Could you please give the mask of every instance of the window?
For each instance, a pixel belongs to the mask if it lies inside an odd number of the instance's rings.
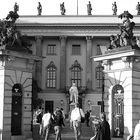
[[[48,44],[47,49],[47,55],[56,55],[56,45],[54,44]]]
[[[104,80],[103,67],[100,63],[96,68],[96,86],[97,88],[101,88],[102,90],[104,82],[103,80]]]
[[[47,88],[56,88],[56,68],[53,62],[51,61],[47,68],[47,85],[46,83]]]
[[[77,87],[81,87],[81,73],[82,69],[80,65],[76,59],[73,65],[72,65],[70,69],[71,71],[71,84],[74,83],[76,83]]]
[[[81,53],[81,46],[79,45],[72,45],[72,55],[80,55]]]

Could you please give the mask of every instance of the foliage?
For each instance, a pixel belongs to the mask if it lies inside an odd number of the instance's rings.
[[[30,45],[29,41],[26,36],[22,36],[20,32],[18,31],[17,31],[15,23],[19,16],[17,13],[17,11],[10,11],[6,18],[2,20],[0,20],[0,50],[9,50],[22,51],[30,53],[32,53],[30,49],[28,48],[32,45]]]

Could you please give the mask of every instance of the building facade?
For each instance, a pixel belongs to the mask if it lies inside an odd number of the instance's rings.
[[[33,77],[36,81],[41,90],[38,94],[38,98],[42,98],[44,102],[43,106],[45,110],[49,109],[52,113],[56,107],[60,107],[64,108],[65,113],[68,114],[69,112],[69,88],[71,87],[72,83],[76,83],[79,91],[79,100],[80,104],[84,111],[89,110],[92,105],[102,105],[103,102],[106,95],[107,90],[104,91],[104,89],[109,87],[104,87],[104,82],[103,69],[101,62],[95,62],[93,59],[95,56],[104,54],[107,49],[110,45],[110,36],[118,34],[119,32],[118,24],[122,25],[122,21],[116,16],[98,16],[20,16],[16,22],[17,29],[24,35],[28,37],[32,45],[31,48],[33,55],[41,57],[42,59],[35,62],[33,70]],[[139,38],[140,34],[140,20],[139,16],[134,16],[134,21],[136,25],[134,29],[134,35]],[[115,80],[112,83],[112,85],[116,85]],[[110,111],[106,109],[105,112],[107,113]],[[140,87],[137,83],[136,88]],[[140,115],[140,111],[138,111],[138,115]],[[111,107],[111,104],[107,105]]]

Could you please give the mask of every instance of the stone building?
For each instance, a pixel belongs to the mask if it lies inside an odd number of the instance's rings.
[[[116,56],[120,58],[123,56],[116,54],[111,57],[106,56],[105,53],[110,44],[110,36],[118,34],[119,32],[118,24],[122,25],[122,21],[116,16],[106,16],[98,15],[100,16],[93,15],[95,16],[21,16],[17,19],[16,24],[17,28],[22,34],[27,36],[31,43],[32,59],[29,57],[21,56],[21,58],[25,58],[24,64],[33,60],[35,63],[28,63],[32,66],[29,72],[32,68],[32,74],[27,74],[18,70],[18,69],[23,70],[22,63],[15,63],[14,71],[7,71],[7,78],[10,73],[13,77],[12,80],[6,79],[6,87],[5,91],[11,91],[7,86],[12,85],[13,78],[14,79],[19,81],[13,83],[19,83],[24,86],[23,93],[25,100],[21,103],[25,106],[22,110],[23,117],[21,117],[22,123],[21,127],[22,133],[21,132],[22,137],[31,137],[26,132],[31,130],[31,107],[30,109],[31,101],[31,94],[30,96],[31,89],[27,90],[25,89],[32,83],[27,80],[33,78],[34,78],[41,90],[38,94],[38,98],[45,100],[43,106],[45,110],[49,109],[52,113],[56,107],[60,107],[64,108],[64,113],[69,114],[69,89],[74,81],[79,89],[79,102],[84,111],[89,110],[92,105],[101,105],[103,108],[103,100],[104,102],[104,110],[107,114],[107,118],[111,125],[112,133],[112,137],[117,137],[121,138],[128,135],[133,134],[134,127],[140,117],[140,98],[139,91],[140,93],[139,85],[140,87],[139,67],[136,68],[135,76],[132,76],[133,71],[129,71],[123,73],[124,69],[124,63],[120,63],[122,59],[113,62],[113,67],[107,62],[105,69],[105,77],[103,74],[103,65],[102,67],[103,58],[96,58],[96,56],[104,56],[105,60],[112,59],[114,60]],[[10,138],[11,133],[10,127],[9,129],[11,113],[11,98],[10,93],[6,92],[3,105],[7,106],[4,111],[4,119],[8,120],[4,122],[4,133],[8,132]],[[117,85],[121,88],[125,96],[129,100],[125,101],[122,99],[123,104],[120,108],[119,112],[112,111],[115,104],[113,104],[113,90],[116,94],[115,87]],[[134,31],[134,35],[138,37],[140,36],[140,16],[134,16],[134,21],[136,25]],[[117,121],[113,121],[113,115],[122,115],[122,118]],[[132,88],[135,95],[130,94],[130,98],[126,95]],[[122,128],[123,134],[115,134],[116,130]],[[133,85],[127,89],[127,85],[132,84],[132,77],[135,77]],[[124,121],[126,118],[126,114],[130,114],[129,122]],[[110,71],[107,72],[106,67],[111,67]],[[25,66],[26,71],[28,71],[27,63]],[[23,73],[26,78],[22,81]],[[123,124],[119,127],[116,123]],[[118,73],[114,73],[114,71],[118,71]],[[119,74],[121,70],[122,74]],[[131,82],[128,82],[130,78]],[[125,115],[123,114],[125,109]],[[26,99],[30,98],[30,100]]]

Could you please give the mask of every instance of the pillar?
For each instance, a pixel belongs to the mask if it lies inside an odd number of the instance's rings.
[[[42,82],[41,84],[42,80],[41,81],[42,77],[42,61],[37,61],[36,63],[35,76],[37,77],[34,77],[37,82],[38,85],[41,89],[42,85]],[[36,36],[35,40],[36,38],[36,56],[42,57],[42,41],[43,37],[41,36]]]
[[[133,135],[135,126],[138,122],[140,117],[140,109],[139,111],[140,105],[139,101],[140,99],[140,94],[139,96],[140,88],[139,90],[140,82],[140,53],[138,50],[130,49],[126,46],[125,50],[116,51],[116,50],[104,55],[97,56],[97,57],[93,59],[96,61],[102,61],[104,66],[105,80],[105,86],[104,99],[105,109],[104,109],[107,115],[107,118],[109,122],[112,132],[112,137],[120,137],[120,139],[126,139],[131,135]]]
[[[66,36],[60,36],[60,89],[65,89],[66,83]]]
[[[91,58],[92,54],[92,37],[91,36],[87,36],[86,38],[87,42],[87,46],[86,55],[87,53],[86,58],[86,80],[87,84],[86,84],[88,89],[91,89],[92,87],[92,62]]]

